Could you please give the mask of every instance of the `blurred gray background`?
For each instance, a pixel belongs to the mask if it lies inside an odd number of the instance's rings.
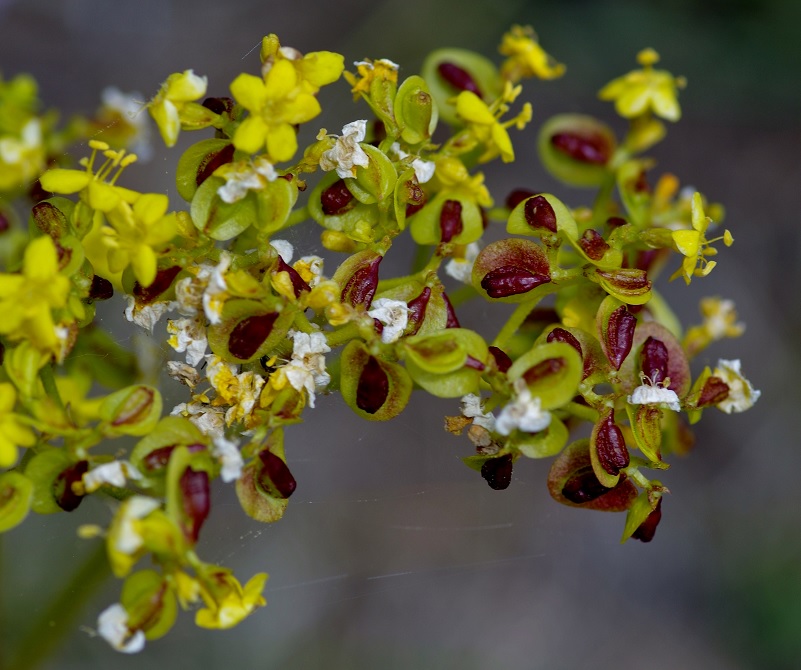
[[[243,581],[255,572],[268,570],[267,606],[231,631],[200,631],[185,613],[171,633],[135,657],[120,656],[86,632],[104,606],[118,600],[119,583],[111,579],[84,607],[80,620],[46,668],[207,668],[583,668],[801,668],[801,468],[798,366],[801,203],[801,4],[795,0],[664,0],[660,3],[490,0],[292,2],[180,0],[0,0],[0,70],[6,78],[27,70],[39,80],[44,103],[70,113],[91,112],[108,84],[151,97],[167,74],[189,68],[209,77],[209,94],[226,95],[228,83],[240,72],[257,72],[259,39],[270,31],[301,51],[332,49],[352,60],[386,57],[402,64],[402,76],[416,73],[426,52],[441,46],[468,47],[494,58],[497,41],[511,23],[533,24],[547,50],[569,66],[566,77],[553,83],[529,82],[523,97],[534,104],[534,122],[515,142],[520,160],[496,171],[489,181],[498,200],[516,186],[556,191],[575,205],[591,196],[559,186],[538,167],[534,150],[538,125],[557,111],[589,112],[615,123],[612,107],[595,99],[595,92],[610,79],[633,68],[636,51],[651,45],[662,54],[662,65],[690,82],[680,96],[684,117],[654,151],[661,171],[670,171],[727,207],[727,224],[736,240],[707,279],[662,286],[686,323],[698,321],[697,302],[705,294],[735,298],[747,333],[711,348],[695,362],[695,370],[720,358],[742,358],[745,372],[764,395],[749,413],[730,417],[710,410],[697,428],[697,445],[687,459],[674,458],[663,480],[673,493],[663,503],[663,520],[652,544],[618,544],[624,518],[558,506],[544,488],[549,462],[520,462],[510,489],[496,493],[457,459],[470,453],[469,443],[442,431],[442,414],[457,413],[458,402],[416,398],[398,421],[372,426],[353,420],[338,396],[323,397],[305,424],[287,432],[287,459],[300,484],[283,521],[268,527],[245,519],[229,486],[214,488],[214,510],[198,547],[203,558],[228,564]],[[7,653],[86,555],[88,542],[75,537],[77,524],[108,521],[109,509],[87,503],[70,517],[32,518],[2,539],[0,650]],[[171,193],[177,152],[158,150],[153,161],[126,174],[133,186]],[[340,83],[323,92],[323,124],[333,133],[366,110],[348,107],[347,85]],[[467,312],[463,325],[494,330],[492,309]],[[290,236],[307,253],[318,249],[315,234]],[[105,310],[110,322],[123,309],[119,302]]]

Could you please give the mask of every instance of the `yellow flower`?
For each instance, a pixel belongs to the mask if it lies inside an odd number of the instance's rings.
[[[159,129],[166,146],[171,147],[176,143],[181,127],[181,112],[185,110],[189,104],[205,95],[207,87],[207,77],[195,75],[192,69],[179,73],[173,73],[165,80],[157,94],[149,104],[148,108]]]
[[[246,73],[240,74],[232,83],[230,88],[235,100],[251,113],[235,131],[233,140],[236,148],[251,154],[266,146],[270,161],[274,163],[291,159],[297,151],[297,136],[293,126],[309,121],[322,111],[315,96],[304,90],[298,71],[289,60],[280,60],[272,66],[263,79]]]
[[[105,142],[90,140],[89,145],[93,150],[89,159],[84,158],[80,161],[86,170],[81,170],[57,168],[49,170],[41,176],[40,182],[44,190],[67,195],[79,192],[81,198],[90,208],[98,211],[107,212],[118,206],[120,202],[132,202],[140,195],[133,191],[114,185],[125,168],[137,160],[137,156],[124,150],[118,151],[111,150]],[[99,150],[108,159],[94,172],[94,161]]]
[[[467,168],[459,158],[445,156],[436,160],[435,181],[451,193],[464,196],[473,200],[482,207],[489,207],[493,206],[493,200],[484,182],[484,174],[480,172],[471,176]]]
[[[8,335],[12,340],[28,339],[37,350],[55,352],[59,345],[51,309],[63,308],[66,304],[70,288],[70,281],[59,273],[57,251],[50,236],[42,236],[32,241],[25,251],[22,274],[0,274],[0,334]]]
[[[536,34],[530,26],[522,27],[515,24],[509,33],[504,34],[499,50],[501,54],[510,57],[501,65],[501,74],[503,78],[515,84],[523,78],[536,77],[543,79],[553,79],[562,76],[565,71],[565,66],[557,62],[541,48],[538,42]]]
[[[18,446],[29,447],[35,443],[36,437],[32,430],[21,422],[13,412],[16,400],[16,391],[11,383],[0,383],[0,468],[12,467],[17,462],[17,450]]]
[[[143,287],[147,287],[155,280],[157,272],[157,256],[155,250],[173,238],[178,231],[174,213],[166,214],[169,202],[166,194],[142,194],[132,206],[125,202],[120,202],[117,207],[105,214],[111,226],[101,229],[105,236],[103,241],[108,249],[108,268],[113,273],[119,272],[131,265],[137,280]]]
[[[226,424],[230,426],[235,421],[247,422],[252,414],[265,382],[264,378],[252,371],[247,371],[236,374],[236,368],[233,364],[227,363],[214,354],[208,357],[207,378],[218,395],[211,404],[215,406],[228,406],[225,415]]]
[[[723,236],[707,240],[705,234],[711,220],[704,212],[701,194],[697,192],[693,195],[692,204],[692,230],[678,230],[671,233],[673,241],[678,251],[685,256],[682,266],[670,279],[683,275],[685,282],[689,284],[693,275],[698,276],[707,276],[716,265],[716,261],[708,261],[706,256],[714,256],[718,251],[711,246],[712,242],[722,239],[727,247],[732,245],[733,239],[730,232],[726,230]]]
[[[527,102],[518,116],[503,123],[498,120],[508,109],[507,103],[513,102],[521,91],[521,87],[513,87],[508,81],[501,97],[489,106],[472,91],[463,91],[456,97],[456,113],[466,124],[475,141],[485,145],[485,152],[478,158],[478,162],[486,162],[499,155],[504,162],[514,161],[514,150],[507,128],[513,125],[521,131],[532,117],[531,105]],[[458,135],[454,145],[464,142]],[[464,148],[470,147],[469,138]]]
[[[322,86],[330,84],[338,80],[344,70],[344,59],[342,55],[327,51],[312,52],[304,55],[290,47],[281,47],[278,37],[273,33],[263,38],[261,51],[262,67],[262,74],[266,75],[275,64],[283,60],[289,61],[296,69],[301,85],[305,92],[316,94]]]
[[[678,121],[682,113],[677,98],[677,89],[682,88],[687,84],[683,77],[676,78],[669,72],[662,70],[655,70],[651,67],[659,60],[659,55],[652,49],[645,49],[638,54],[637,60],[643,66],[643,70],[635,70],[608,83],[599,93],[600,100],[614,101],[617,112],[625,118],[633,118],[651,112],[660,117],[670,121]]]
[[[200,576],[201,589],[200,594],[207,607],[196,613],[195,625],[203,628],[220,629],[231,628],[243,620],[257,608],[267,604],[261,593],[268,577],[267,573],[259,573],[253,576],[243,588],[230,571],[222,567],[210,566],[210,569]]]
[[[351,91],[354,95],[354,100],[356,100],[363,94],[369,97],[371,85],[374,80],[383,80],[391,84],[397,84],[399,66],[390,60],[386,59],[378,59],[374,61],[370,59],[353,63],[357,69],[357,74],[355,75],[349,72],[344,72],[344,77],[352,87]]]

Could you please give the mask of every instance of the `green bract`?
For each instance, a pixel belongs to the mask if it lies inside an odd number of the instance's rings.
[[[513,363],[508,372],[509,381],[524,379],[533,396],[540,398],[542,409],[550,409],[562,406],[574,397],[583,375],[583,367],[581,358],[576,350],[568,344],[556,342],[537,345]]]
[[[159,420],[162,408],[162,400],[160,392],[151,386],[143,385],[136,385],[121,389],[106,397],[100,408],[100,417],[106,422],[105,431],[110,434],[145,435],[151,431]]]

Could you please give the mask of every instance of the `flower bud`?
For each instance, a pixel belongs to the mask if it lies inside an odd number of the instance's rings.
[[[394,105],[395,118],[401,131],[401,139],[411,145],[419,144],[429,139],[436,125],[437,115],[432,96],[424,79],[416,75],[408,78],[402,83],[395,98]]]

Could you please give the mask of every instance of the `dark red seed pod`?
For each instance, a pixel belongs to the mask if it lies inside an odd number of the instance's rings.
[[[53,484],[53,492],[54,498],[59,507],[67,512],[72,511],[78,507],[82,501],[84,496],[76,494],[72,488],[72,484],[81,481],[83,476],[88,470],[89,463],[85,459],[70,466],[58,474]]]
[[[550,376],[558,374],[566,365],[564,359],[560,357],[556,357],[543,360],[530,368],[522,375],[527,384],[532,385]]]
[[[265,314],[250,316],[237,323],[231,331],[228,343],[228,350],[234,357],[244,360],[251,358],[271,333],[273,326],[279,315],[278,311]]]
[[[437,67],[438,74],[449,84],[459,91],[469,91],[475,93],[479,98],[483,98],[482,94],[472,76],[464,69],[450,62],[442,62]]]
[[[551,138],[551,143],[554,148],[577,161],[598,165],[605,165],[609,160],[612,154],[612,147],[608,140],[602,134],[588,133],[579,134],[579,133],[562,132],[554,134]]]
[[[170,457],[177,445],[168,445],[153,450],[146,455],[142,461],[143,468],[151,472],[164,469],[168,465]],[[187,445],[188,452],[192,453],[206,449],[205,445],[197,443],[195,444]]]
[[[446,328],[460,328],[460,324],[457,317],[454,309],[447,295],[443,291],[442,295],[446,308]]]
[[[203,100],[202,106],[217,114],[226,114],[231,115],[234,109],[235,104],[233,99],[229,97],[210,97]]]
[[[277,262],[277,267],[273,274],[280,272],[287,272],[290,278],[293,288],[294,293],[296,298],[299,298],[302,292],[308,292],[311,290],[310,286],[306,283],[295,269],[287,264],[279,254]]]
[[[482,371],[486,369],[486,366],[480,361],[469,355],[467,355],[464,365],[466,367]]]
[[[446,244],[462,232],[463,228],[462,217],[461,219],[462,208],[461,201],[448,199],[444,202],[442,208],[439,221],[441,233],[441,241]]]
[[[481,282],[481,286],[491,298],[502,298],[527,292],[542,284],[550,281],[550,277],[538,274],[517,266],[504,266],[491,271],[485,275]]]
[[[259,452],[259,458],[261,462],[261,466],[258,478],[259,483],[265,491],[268,491],[271,495],[285,499],[290,497],[296,489],[296,481],[294,477],[286,464],[280,457],[273,453],[268,449]]]
[[[525,200],[537,194],[537,192],[526,189],[515,189],[506,196],[505,204],[508,209],[512,210],[519,204]]]
[[[573,335],[568,331],[560,327],[555,327],[548,335],[546,339],[548,343],[556,341],[568,344],[574,348],[583,359],[583,353],[581,345],[574,335]]]
[[[345,183],[344,179],[339,179],[321,193],[321,203],[323,213],[328,216],[335,216],[343,214],[353,208],[356,204],[354,197],[347,187]]]
[[[641,370],[654,386],[664,381],[668,375],[669,354],[666,345],[661,341],[649,335],[641,349]]]
[[[496,366],[500,372],[504,373],[508,371],[512,364],[511,358],[501,349],[495,346],[489,346],[489,353],[493,356]]]
[[[91,284],[88,297],[90,301],[98,301],[107,300],[114,296],[113,286],[110,281],[98,275],[94,275]]]
[[[185,517],[185,521],[183,529],[186,536],[193,543],[197,542],[200,530],[210,511],[210,490],[208,473],[204,471],[196,471],[188,467],[184,471],[179,481],[182,506]]]
[[[607,218],[606,223],[610,228],[614,228],[622,226],[627,224],[627,221],[623,217],[617,216],[614,216]]]
[[[578,241],[585,254],[592,260],[600,260],[605,254],[609,250],[610,246],[598,232],[592,229],[588,229]]]
[[[134,284],[133,293],[139,303],[149,303],[154,301],[171,286],[172,282],[181,270],[181,266],[170,266],[172,267],[159,269],[153,282],[147,287],[142,287],[138,281]]]
[[[384,327],[383,323],[379,320],[375,318],[373,320],[374,324],[374,328],[377,334],[380,335],[383,333]]]
[[[697,405],[699,407],[703,407],[718,404],[727,398],[731,388],[721,379],[712,375],[706,381],[701,391]]]
[[[408,334],[413,335],[417,333],[425,318],[426,311],[431,295],[431,288],[425,287],[420,295],[408,302],[407,305],[410,311],[408,317]]]
[[[599,464],[609,475],[618,475],[620,470],[628,466],[630,458],[621,429],[615,424],[613,413],[609,412],[607,416],[600,421],[596,432],[595,443]]]
[[[651,541],[654,538],[657,527],[661,519],[662,514],[661,509],[662,498],[660,497],[655,508],[642,523],[632,534],[631,537],[646,543]]]
[[[235,150],[233,143],[229,143],[219,150],[210,152],[202,159],[197,168],[195,181],[198,187],[216,171],[221,166],[232,162]]]
[[[529,226],[534,229],[543,228],[555,233],[557,232],[557,219],[553,208],[544,196],[539,196],[533,197],[527,201],[524,207],[524,216]]]
[[[578,504],[589,502],[598,498],[611,490],[600,482],[595,474],[591,465],[587,465],[578,469],[568,478],[564,484],[561,492],[564,497],[571,502]],[[621,482],[625,475],[621,475]]]
[[[622,305],[613,311],[609,317],[606,335],[606,345],[607,357],[615,369],[619,370],[622,363],[631,350],[636,322],[636,317],[629,312],[626,306]]]
[[[481,471],[481,475],[492,489],[497,490],[504,490],[510,485],[513,468],[513,460],[511,454],[505,454],[505,455],[487,460],[482,466]]]
[[[341,301],[346,302],[354,306],[360,305],[364,305],[365,309],[369,308],[378,285],[378,278],[379,266],[384,257],[378,256],[369,263],[358,268],[352,275],[343,288],[341,295]]]
[[[9,230],[11,226],[11,222],[9,218],[5,214],[1,209],[0,212],[0,234],[4,233]],[[35,213],[35,206],[34,211]]]
[[[358,408],[369,414],[375,414],[385,403],[389,394],[389,377],[375,357],[370,356],[362,371],[357,385],[356,404]]]

